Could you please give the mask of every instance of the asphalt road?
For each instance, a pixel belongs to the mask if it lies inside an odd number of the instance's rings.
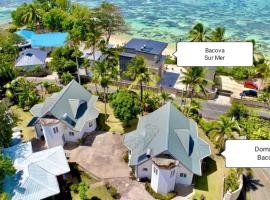
[[[253,179],[255,183],[254,185],[256,188],[250,191],[251,196],[251,200],[269,200],[270,198],[270,169],[268,168],[253,168],[254,177]]]
[[[200,112],[204,118],[211,120],[216,120],[220,117],[219,116],[227,112],[227,110],[231,107],[228,105],[224,105],[211,102],[203,102],[202,104],[201,102],[201,107],[202,107]],[[268,112],[260,111],[256,111],[258,115],[262,117],[262,118],[269,119],[270,121],[270,113]]]

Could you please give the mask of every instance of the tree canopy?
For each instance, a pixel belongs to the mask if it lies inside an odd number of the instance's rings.
[[[121,120],[120,121],[124,122],[128,124],[129,121],[137,117],[137,116],[142,110],[140,101],[136,93],[125,90],[122,90],[112,95],[110,104],[111,104],[114,113],[117,118]]]

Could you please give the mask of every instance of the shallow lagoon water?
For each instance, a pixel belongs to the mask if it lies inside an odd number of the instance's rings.
[[[225,26],[227,31],[227,35],[231,40],[240,41],[253,38],[259,42],[266,53],[270,56],[270,0],[185,0],[127,0],[111,0],[110,2],[114,3],[120,6],[130,26],[130,30],[129,35],[137,37],[142,37],[161,40],[171,43],[175,43],[181,39],[185,39],[187,31],[197,22],[202,22],[207,26],[213,28],[219,26]],[[10,20],[9,13],[17,6],[23,2],[29,2],[32,0],[0,0],[0,23],[6,22]],[[97,6],[104,0],[74,0],[74,2],[82,3],[91,6]]]

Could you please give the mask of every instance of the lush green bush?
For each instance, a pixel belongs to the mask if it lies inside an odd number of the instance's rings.
[[[236,191],[239,187],[239,179],[238,174],[236,169],[231,169],[229,173],[225,178],[224,186],[224,190],[226,191],[230,190],[231,192]]]
[[[88,187],[87,187],[86,183],[82,182],[80,184],[79,182],[78,190],[79,196],[81,200],[87,200],[88,199],[87,194]]]
[[[145,188],[155,199],[164,200],[170,200],[176,196],[176,193],[174,192],[170,192],[166,194],[163,195],[155,192],[152,188],[150,183],[148,182],[145,183]]]
[[[0,200],[8,200],[8,195],[5,191],[4,193],[0,193]]]
[[[17,31],[18,29],[18,27],[16,25],[12,24],[10,24],[7,29],[9,31],[7,32],[13,33]]]
[[[129,156],[128,152],[125,152],[124,157],[123,155],[123,159],[127,164],[129,161]]]
[[[69,72],[65,72],[61,75],[60,79],[62,83],[66,85],[74,79],[73,75]]]
[[[123,91],[118,91],[118,92],[112,95],[110,104],[113,109],[113,111],[115,115],[119,120],[128,124],[129,121],[137,117],[138,114],[141,113],[142,110],[140,101],[137,94],[136,93],[125,90],[121,90]]]
[[[167,55],[165,58],[165,64],[176,64],[177,62],[175,57],[173,56]]]
[[[236,80],[243,80],[255,77],[257,73],[255,67],[235,67],[231,68],[223,67],[218,67],[216,70],[216,74],[219,75],[231,76],[232,77]]]
[[[62,89],[61,88],[58,84],[54,83],[50,83],[52,84],[49,84],[47,88],[46,88],[49,94],[56,93],[54,92],[58,92]]]

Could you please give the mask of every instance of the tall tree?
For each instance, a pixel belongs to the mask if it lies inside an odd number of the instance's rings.
[[[130,86],[130,88],[131,88],[139,84],[140,86],[140,96],[142,104],[143,102],[143,84],[145,84],[149,83],[152,79],[153,81],[154,77],[150,72],[149,68],[146,65],[144,58],[141,56],[135,56],[128,65],[127,70],[125,73],[125,74],[127,77],[132,79],[133,81]]]
[[[225,38],[225,28],[223,27],[217,27],[215,30],[211,31],[209,35],[207,36],[206,37],[207,40],[213,42],[224,42],[228,39]]]
[[[43,12],[41,8],[36,4],[34,3],[30,3],[32,4],[28,4],[27,7],[24,8],[27,10],[25,10],[23,15],[21,16],[22,20],[22,22],[26,25],[34,25],[38,30],[41,25],[42,21],[42,16]]]
[[[197,24],[193,26],[191,30],[190,30],[188,34],[188,39],[189,37],[190,41],[195,42],[203,42],[207,40],[208,39],[206,39],[209,32],[209,29],[205,27],[202,23],[197,23]]]
[[[15,123],[15,118],[13,114],[9,111],[8,107],[8,103],[6,100],[2,100],[1,102],[0,100],[0,147],[9,147],[11,143],[12,136],[13,130],[12,132],[12,128]]]
[[[227,137],[228,138],[234,138],[233,132],[235,131],[240,132],[240,129],[236,121],[233,119],[226,117],[222,116],[220,119],[220,121],[215,122],[213,125],[212,129],[209,133],[210,137],[214,140],[218,148],[221,150],[224,148],[224,143]]]
[[[119,7],[113,4],[107,2],[103,2],[100,6],[96,11],[96,17],[100,20],[100,24],[105,35],[106,39],[106,42],[108,45],[111,35],[117,32],[123,32],[127,31],[127,26],[125,22],[124,18]]]
[[[183,78],[179,81],[186,85],[186,91],[189,87],[191,90],[191,101],[192,99],[195,91],[198,92],[203,92],[206,96],[207,94],[206,87],[209,83],[209,81],[205,78],[206,74],[206,70],[204,68],[200,67],[189,67],[186,72],[183,72],[184,75]]]

